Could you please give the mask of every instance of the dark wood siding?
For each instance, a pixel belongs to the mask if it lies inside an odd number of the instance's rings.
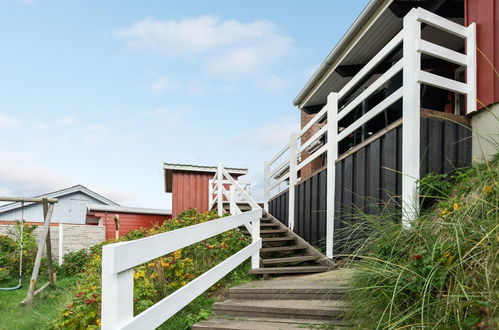
[[[388,211],[398,217],[400,210],[402,147],[402,126],[398,126],[360,149],[336,162],[335,195],[335,254],[347,253],[352,246],[351,226],[362,220],[361,213],[376,214]],[[471,130],[464,125],[436,118],[421,118],[421,176],[431,173],[446,173],[471,164]],[[327,171],[324,169],[296,186],[295,219],[295,232],[307,241],[317,247],[323,248],[325,244],[326,224],[326,179]],[[287,225],[288,217],[288,192],[286,191],[269,201],[269,211],[277,218]]]

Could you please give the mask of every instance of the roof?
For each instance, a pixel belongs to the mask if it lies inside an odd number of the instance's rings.
[[[185,172],[199,172],[212,173],[214,174],[217,170],[218,166],[206,166],[202,165],[182,164],[168,163],[164,163],[163,170],[164,168],[165,192],[172,192],[172,175],[174,171]],[[224,167],[231,175],[239,176],[244,175],[248,173],[248,169],[244,168],[240,168]]]
[[[60,190],[53,192],[33,197],[38,198],[57,198],[78,192],[83,193],[105,204],[109,205],[120,206],[117,203],[89,189],[82,185],[76,185],[71,187]],[[15,202],[0,206],[0,213],[16,209],[21,207],[22,202]],[[24,203],[25,206],[29,205],[34,203]]]
[[[440,15],[459,24],[464,24],[464,19],[459,16],[446,16],[449,10],[455,5],[451,0],[443,1],[419,0],[415,1],[397,0],[371,0],[362,12],[347,31],[293,101],[294,105],[300,108],[325,105],[330,92],[339,92],[354,76],[349,74],[341,74],[347,67],[362,67],[372,59],[403,27],[403,18],[411,8],[418,7],[437,13],[441,11]],[[424,39],[450,49],[459,51],[462,44],[462,39],[446,32],[428,25],[423,25],[421,34]]]
[[[105,212],[128,213],[140,214],[163,215],[171,215],[173,211],[165,209],[142,208],[134,207],[126,207],[110,205],[90,204],[87,207],[87,211],[90,212],[98,211]]]
[[[293,105],[299,106],[311,91],[319,82],[323,76],[331,67],[336,62],[336,58],[346,50],[354,38],[364,26],[365,27],[368,21],[384,2],[391,2],[391,0],[371,0],[351,26],[329,54],[320,66],[315,72],[293,101]]]

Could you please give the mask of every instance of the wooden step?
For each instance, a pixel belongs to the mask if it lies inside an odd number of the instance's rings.
[[[283,233],[287,233],[287,230],[285,229],[272,229],[270,230],[262,230],[261,229],[260,234],[274,234]]]
[[[331,268],[326,266],[294,266],[289,267],[279,267],[259,268],[250,270],[249,273],[254,275],[271,274],[287,274],[310,273],[314,273],[325,272],[331,270]]]
[[[229,288],[229,297],[232,299],[261,299],[259,300],[267,299],[290,300],[302,299],[331,300],[341,300],[349,287],[346,286],[342,287],[315,287],[314,285],[310,285],[310,287],[258,287],[254,288],[250,287],[243,288],[239,287]]]
[[[235,317],[255,317],[266,318],[270,317],[275,318],[327,320],[338,319],[344,312],[346,304],[342,301],[336,300],[258,300],[233,299],[229,299],[223,302],[218,302],[212,305],[213,312],[217,315],[223,315]]]
[[[271,247],[261,248],[260,251],[261,253],[278,252],[287,252],[301,250],[306,250],[306,247],[304,246],[295,245],[293,246],[287,246],[275,247]]]
[[[260,223],[260,227],[278,227],[279,225],[280,224],[270,223]]]
[[[299,329],[303,330],[308,328],[307,325],[312,325],[314,329],[328,328],[330,327],[336,329],[344,323],[340,321],[332,321],[304,319],[297,319],[293,320],[278,318],[259,318],[255,317],[251,318],[237,318],[227,319],[219,317],[214,317],[196,324],[190,329],[197,330],[243,330],[241,329],[250,330],[259,329],[270,330]]]
[[[297,240],[293,237],[285,236],[287,237],[276,237],[262,238],[262,241],[265,242],[282,242],[289,241],[293,241]]]
[[[318,260],[322,257],[316,256],[296,256],[294,257],[275,258],[263,259],[262,261],[264,266],[265,265],[278,264],[301,263],[299,262],[316,261]]]

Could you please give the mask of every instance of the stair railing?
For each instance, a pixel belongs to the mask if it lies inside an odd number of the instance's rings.
[[[326,253],[328,257],[333,257],[335,209],[335,163],[338,158],[338,144],[350,135],[391,106],[402,99],[402,185],[402,224],[408,228],[418,213],[419,205],[417,186],[420,169],[420,93],[422,84],[435,87],[466,96],[466,113],[469,114],[477,110],[476,89],[476,24],[472,23],[466,27],[421,8],[412,8],[404,18],[402,30],[396,35],[379,51],[363,67],[341,90],[329,94],[325,105],[301,130],[298,135],[292,135],[289,143],[270,160],[265,162],[264,175],[264,208],[268,212],[270,201],[279,194],[271,194],[287,182],[289,187],[288,206],[288,227],[293,230],[296,210],[295,205],[295,187],[301,180],[297,173],[319,156],[326,155],[327,176],[326,189]],[[339,122],[351,113],[374,93],[388,83],[400,71],[403,75],[402,86],[354,121],[341,128]],[[462,82],[425,71],[421,66],[421,54],[448,61],[466,69],[466,82]],[[391,53],[402,43],[402,57],[359,94],[339,109],[338,101],[355,91],[358,84],[364,79]],[[422,27],[427,25],[451,34],[463,40],[466,46],[466,55],[436,44],[422,38]],[[303,137],[313,125],[318,123],[323,123],[322,127],[307,139]],[[308,157],[300,157],[305,151],[309,152]]]
[[[231,201],[231,193],[226,190],[223,185],[224,178],[231,184],[234,197],[236,191],[245,202],[251,206],[252,210],[243,213],[235,204],[233,213],[229,216],[136,240],[105,245],[102,254],[102,304],[101,311],[102,329],[151,329],[156,328],[250,257],[252,270],[260,267],[259,251],[262,245],[260,234],[260,220],[263,214],[263,210],[249,195],[237,181],[233,179],[223,166],[219,165],[216,176],[217,194],[216,198],[219,203],[219,214],[224,195]],[[134,267],[164,255],[238,227],[242,225],[248,226],[252,241],[249,245],[171,294],[139,314],[134,316],[134,301],[133,297],[134,285]]]

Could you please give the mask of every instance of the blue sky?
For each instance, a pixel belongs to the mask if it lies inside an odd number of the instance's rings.
[[[299,126],[299,110],[292,106],[292,100],[366,5],[368,0],[260,1],[139,1],[31,0],[0,0],[0,7],[0,91],[0,195],[31,196],[77,184],[82,184],[120,203],[130,206],[169,208],[171,202],[163,187],[162,162],[215,165],[219,162],[236,167],[248,167],[254,195],[260,200],[264,159],[269,159]]]

